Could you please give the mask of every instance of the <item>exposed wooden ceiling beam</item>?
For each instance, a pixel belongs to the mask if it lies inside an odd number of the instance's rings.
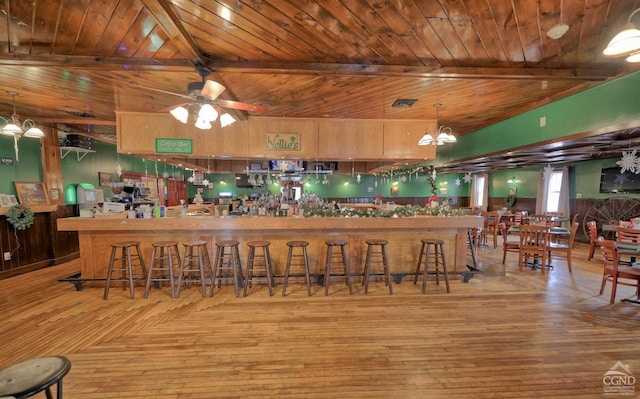
[[[377,65],[318,63],[256,63],[215,61],[207,64],[214,72],[224,72],[262,74],[286,74],[309,75],[344,76],[429,78],[440,79],[498,79],[507,80],[520,79],[543,80],[570,80],[601,81],[617,76],[620,70],[603,68],[585,69],[563,68],[522,68],[500,67],[491,68],[457,67],[438,68],[400,65]],[[19,54],[0,54],[0,65],[19,66],[79,68],[94,70],[140,70],[178,72],[193,72],[193,65],[185,60],[138,59],[114,57],[68,56],[54,56]]]
[[[173,10],[170,4],[165,0],[142,0],[142,1],[155,19],[176,46],[183,56],[185,56],[194,66],[199,65],[206,65],[207,61]]]

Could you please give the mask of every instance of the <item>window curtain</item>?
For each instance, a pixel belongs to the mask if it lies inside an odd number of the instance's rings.
[[[558,209],[568,218],[570,217],[570,198],[569,200],[570,189],[569,180],[570,182],[569,174],[570,168],[565,166],[560,169],[555,169],[556,171],[561,170],[562,172],[562,179]],[[536,200],[536,214],[542,214],[547,211],[546,204],[548,193],[549,176],[545,176],[544,169],[541,170],[538,185],[538,192]]]
[[[488,211],[488,188],[489,180],[487,174],[481,174],[479,175],[474,175],[473,177],[471,189],[470,203],[473,208],[477,208],[479,201],[479,196],[477,192],[478,179],[483,177],[484,183],[482,195],[482,211]]]

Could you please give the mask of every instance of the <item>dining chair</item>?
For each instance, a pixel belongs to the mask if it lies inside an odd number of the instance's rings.
[[[619,257],[616,242],[612,240],[605,240],[600,238],[598,242],[602,251],[604,265],[603,270],[603,278],[599,294],[602,295],[607,281],[612,283],[611,292],[610,304],[614,304],[618,284],[619,285],[632,286],[636,286],[636,297],[640,292],[640,269],[629,266],[619,264]]]
[[[503,240],[503,253],[502,266],[503,264],[502,273],[505,274],[506,272],[506,267],[505,263],[507,254],[507,252],[514,252],[519,253],[520,249],[520,244],[519,237],[514,234],[509,235],[506,223],[502,222],[499,225],[499,229],[501,233]]]
[[[529,262],[529,258],[533,256],[533,266],[540,265],[541,267],[542,274],[545,274],[545,268],[547,263],[547,259],[549,239],[549,226],[531,225],[520,225],[519,228],[520,241],[519,246],[519,269],[523,270],[523,265]]]
[[[595,220],[592,220],[587,222],[587,227],[589,235],[590,245],[589,250],[588,261],[590,261],[593,257],[595,252],[595,248],[599,246],[598,242],[597,225]]]
[[[494,249],[497,248],[497,238],[499,227],[500,219],[501,215],[497,212],[486,212],[484,216],[485,218],[484,227],[482,232],[482,236],[483,244],[488,245],[487,240],[488,237],[491,237],[493,244]]]
[[[571,227],[569,238],[567,242],[554,241],[550,241],[548,245],[548,265],[551,266],[551,260],[553,257],[564,258],[566,259],[569,272],[572,273],[572,267],[571,263],[572,257],[572,249],[579,224],[578,222],[574,222]]]

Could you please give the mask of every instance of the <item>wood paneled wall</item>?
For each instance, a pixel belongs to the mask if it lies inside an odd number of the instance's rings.
[[[217,157],[243,159],[272,159],[285,158],[315,160],[408,160],[435,159],[435,146],[418,146],[417,143],[427,128],[433,128],[436,122],[432,120],[406,121],[384,120],[349,120],[251,117],[248,121],[239,121],[225,128],[216,126],[208,130],[197,129],[191,124],[182,124],[168,114],[129,112],[117,112],[118,152],[145,155],[155,154],[155,138],[191,138],[193,145],[193,157]],[[301,145],[299,150],[268,150],[266,144],[266,135],[275,133],[298,133]]]
[[[57,232],[57,218],[76,216],[75,205],[59,206],[54,212],[39,212],[34,214],[34,224],[25,230],[16,231],[7,221],[5,216],[0,216],[0,256],[0,279],[6,278],[34,270],[62,263],[78,257],[79,253],[78,236],[77,232]],[[9,252],[12,259],[5,261],[3,254]]]

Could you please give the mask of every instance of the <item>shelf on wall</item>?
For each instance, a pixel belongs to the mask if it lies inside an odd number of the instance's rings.
[[[74,147],[60,147],[61,155],[61,159],[64,159],[69,153],[74,152],[76,153],[76,157],[78,162],[82,160],[88,153],[93,153],[96,151],[82,148]]]

